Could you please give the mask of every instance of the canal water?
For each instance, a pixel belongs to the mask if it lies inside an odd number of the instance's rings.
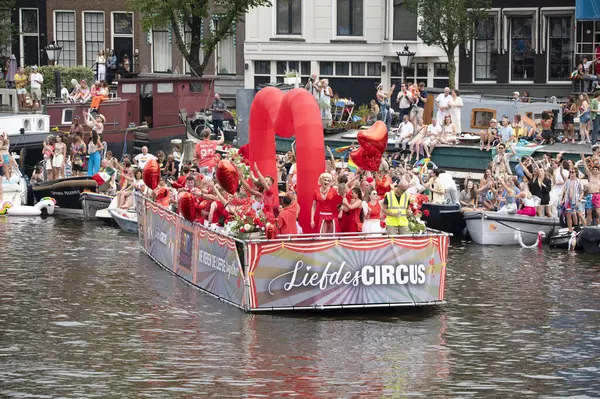
[[[489,248],[458,242],[450,249],[446,291],[447,305],[436,309],[367,313],[248,315],[202,293],[157,266],[138,249],[136,238],[101,224],[59,217],[44,220],[35,218],[0,218],[0,397],[30,398],[259,398],[396,398],[410,396],[432,398],[595,397],[600,391],[600,257],[556,251],[513,248]]]

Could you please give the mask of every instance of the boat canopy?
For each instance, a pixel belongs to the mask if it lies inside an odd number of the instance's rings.
[[[600,2],[597,0],[576,0],[576,20],[585,21],[591,21],[600,20]]]

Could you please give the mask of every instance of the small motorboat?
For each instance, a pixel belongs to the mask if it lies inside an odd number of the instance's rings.
[[[138,234],[138,227],[137,214],[135,210],[132,211],[120,209],[110,209],[109,212],[117,224],[123,231],[134,234]]]
[[[45,217],[54,213],[56,201],[52,198],[43,198],[33,206],[20,205],[14,206],[9,202],[0,203],[0,215],[5,216],[40,216]]]
[[[578,243],[580,249],[587,253],[600,253],[600,226],[588,226],[582,228],[577,239]]]
[[[86,191],[80,194],[80,199],[82,206],[84,220],[92,220],[96,219],[97,212],[103,209],[107,209],[110,205],[114,197],[108,195]]]
[[[540,231],[547,240],[553,233],[560,225],[559,219],[550,217],[534,217],[515,214],[509,214],[486,211],[472,211],[463,214],[470,237],[475,243],[483,245],[518,245],[520,244],[528,246],[534,245],[538,240],[538,235]],[[520,232],[521,244],[516,237],[516,232]]]
[[[428,216],[423,215],[422,218],[425,221],[428,228],[453,234],[455,236],[463,235],[466,228],[466,224],[459,204],[444,204],[424,203],[420,206],[422,211],[428,210]]]
[[[550,247],[562,249],[569,249],[569,242],[572,242],[575,247],[571,249],[579,249],[580,245],[576,245],[580,241],[578,240],[579,230],[574,230],[573,232],[569,232],[568,228],[562,228],[557,231],[557,233],[550,237],[548,242]]]
[[[95,216],[96,218],[114,226],[117,227],[116,222],[110,213],[110,210],[116,210],[118,207],[118,198],[116,195],[111,201],[108,207],[97,211]]]
[[[82,204],[80,200],[81,193],[85,191],[96,191],[97,187],[96,181],[92,177],[86,176],[81,177],[76,177],[66,178],[36,183],[32,185],[33,196],[36,201],[40,201],[43,197],[50,197],[56,199],[56,212],[60,214],[74,214],[83,215],[83,211]]]

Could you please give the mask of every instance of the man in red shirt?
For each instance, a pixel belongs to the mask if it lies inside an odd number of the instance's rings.
[[[293,202],[289,196],[282,197],[283,209],[278,215],[277,222],[278,234],[285,235],[298,234],[297,226],[298,208],[297,203]]]
[[[207,127],[202,133],[203,140],[197,143],[195,147],[195,152],[194,161],[198,165],[200,174],[206,175],[214,169],[215,163],[215,153],[216,147],[224,142],[224,135],[222,131],[220,131],[220,139],[216,141],[210,140],[211,132]]]

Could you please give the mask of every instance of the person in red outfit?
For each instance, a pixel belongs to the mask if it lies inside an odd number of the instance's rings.
[[[207,127],[202,133],[203,140],[197,143],[195,147],[195,153],[194,157],[195,163],[199,168],[199,172],[205,175],[212,171],[216,163],[215,160],[215,155],[216,147],[224,142],[224,135],[222,131],[220,139],[215,141],[210,140],[211,132]]]
[[[336,233],[340,231],[337,218],[338,211],[337,211],[335,202],[339,195],[332,185],[333,180],[331,174],[327,173],[322,173],[319,178],[319,188],[314,191],[313,196],[313,201],[311,211],[311,228],[316,230],[319,233]]]
[[[283,210],[280,211],[278,216],[277,223],[278,234],[285,235],[298,234],[297,225],[298,206],[290,197],[286,196],[282,198]]]
[[[354,187],[351,192],[351,199],[350,201],[346,198],[343,199],[341,208],[344,213],[344,217],[348,219],[344,224],[346,229],[341,231],[346,232],[360,232],[362,229],[362,190],[358,187]]]
[[[382,217],[381,210],[381,205],[379,200],[379,196],[376,190],[370,190],[368,201],[363,202],[363,210],[365,215],[362,230],[363,233],[381,233],[383,230],[381,226],[381,221]]]
[[[185,164],[182,168],[182,172],[181,176],[179,176],[176,182],[172,180],[168,180],[170,181],[172,187],[177,189],[184,188],[186,184],[186,180],[188,176],[190,173],[190,166]]]

